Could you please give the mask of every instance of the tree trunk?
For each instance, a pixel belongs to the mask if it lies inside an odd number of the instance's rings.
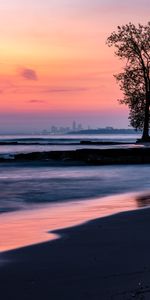
[[[148,142],[146,141],[149,141],[150,143],[149,130],[149,114],[150,98],[150,92],[147,92],[146,97],[145,113],[144,124],[142,139],[142,141]]]

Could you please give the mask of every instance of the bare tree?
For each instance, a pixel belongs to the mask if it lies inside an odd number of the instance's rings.
[[[121,26],[117,26],[117,32],[112,32],[107,41],[108,46],[115,46],[115,53],[121,60],[125,60],[125,65],[122,73],[115,75],[116,78],[119,83],[120,87],[123,92],[123,99],[119,100],[120,103],[128,105],[130,111],[129,116],[130,124],[136,129],[143,129],[142,141],[150,141],[149,132],[150,114],[149,116],[150,98],[150,21],[146,26],[139,24],[136,26],[131,23]]]

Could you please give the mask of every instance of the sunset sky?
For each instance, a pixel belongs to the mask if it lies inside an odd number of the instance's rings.
[[[149,20],[150,4],[150,0],[127,0],[125,1],[113,0],[21,0],[6,0],[1,2],[0,7],[0,33],[1,37],[0,54],[0,132],[30,131],[48,129],[53,125],[71,125],[73,120],[80,122],[85,126],[98,127],[111,126],[124,128],[128,126],[128,109],[118,104],[117,99],[122,95],[113,77],[114,74],[121,70],[121,62],[114,56],[112,48],[108,48],[105,42],[110,33],[115,30],[117,25],[121,25],[130,21],[136,23],[140,22],[146,24]]]

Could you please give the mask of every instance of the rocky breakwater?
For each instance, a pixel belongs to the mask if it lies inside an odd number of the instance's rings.
[[[143,164],[150,163],[150,148],[128,148],[126,149],[82,149],[71,151],[58,151],[40,152],[36,152],[24,154],[14,154],[13,159],[11,157],[11,161],[19,162],[20,161],[43,161],[56,164],[67,164],[65,165],[73,164],[78,165],[83,164],[87,165],[88,164],[97,165],[120,164]],[[9,158],[1,158],[0,162],[6,161],[6,160],[10,162]]]

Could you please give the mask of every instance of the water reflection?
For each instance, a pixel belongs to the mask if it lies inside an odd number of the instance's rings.
[[[0,251],[5,251],[14,249],[22,247],[29,245],[47,241],[55,239],[59,237],[58,235],[53,233],[55,230],[78,225],[90,220],[98,218],[125,211],[135,210],[135,209],[147,206],[150,206],[150,194],[137,194],[129,193],[127,194],[118,195],[82,201],[76,201],[67,203],[43,205],[38,208],[24,211],[14,212],[2,215],[1,214],[0,221]]]
[[[107,216],[116,213],[126,211],[133,210],[139,207],[139,202],[144,203],[140,200],[137,201],[138,197],[134,194],[125,194],[121,195],[118,195],[101,198],[82,201],[76,201],[67,203],[55,204],[51,204],[40,207],[36,209],[16,212],[1,215],[0,221],[0,251],[5,251],[29,245],[47,241],[58,238],[58,235],[54,234],[53,235],[53,231],[64,228],[78,225],[84,222],[101,217]]]

